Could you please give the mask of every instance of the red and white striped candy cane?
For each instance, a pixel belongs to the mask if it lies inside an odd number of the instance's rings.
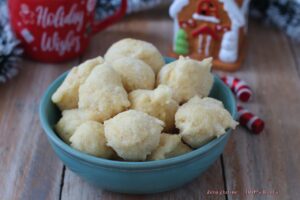
[[[244,81],[234,77],[230,76],[224,76],[220,78],[232,91],[236,96],[238,99],[244,102],[248,102],[250,99],[252,95],[252,91],[248,84]]]
[[[255,134],[258,134],[263,131],[265,124],[263,120],[256,116],[246,109],[239,105],[238,106],[238,119],[241,125],[247,128]]]

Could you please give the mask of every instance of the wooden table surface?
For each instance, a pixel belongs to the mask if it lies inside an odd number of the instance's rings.
[[[137,196],[116,194],[99,189],[88,184],[66,168],[53,152],[39,123],[38,106],[41,97],[48,85],[61,73],[87,59],[103,54],[112,43],[124,37],[131,37],[146,40],[157,46],[163,54],[167,54],[172,38],[172,22],[164,11],[163,14],[149,12],[129,16],[116,25],[95,36],[92,40],[89,48],[83,56],[75,60],[59,64],[47,64],[24,60],[20,74],[8,83],[0,85],[0,200],[20,199],[25,200],[64,199],[76,200],[139,199],[263,199],[295,200],[300,199],[300,155],[299,151],[300,137],[300,46],[289,40],[284,34],[277,30],[251,21],[249,28],[249,44],[245,63],[235,75],[249,82],[254,91],[254,99],[246,105],[249,109],[264,119],[266,123],[265,131],[258,136],[250,134],[243,128],[239,127],[234,133],[226,146],[224,154],[201,176],[186,186],[174,191],[153,195]],[[229,194],[208,194],[209,191],[225,191]],[[267,192],[268,195],[246,193]]]

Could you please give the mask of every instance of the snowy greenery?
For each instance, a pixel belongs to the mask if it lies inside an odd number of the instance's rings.
[[[20,60],[20,56],[22,53],[22,49],[18,48],[19,42],[16,38],[15,38],[13,33],[12,32],[9,24],[8,21],[6,5],[0,1],[0,83],[3,83],[17,74],[19,67],[18,61]]]

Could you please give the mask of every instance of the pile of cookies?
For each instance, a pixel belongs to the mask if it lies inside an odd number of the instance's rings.
[[[155,46],[147,42],[133,39],[124,39],[117,42],[110,47],[103,58],[99,57],[89,60],[72,69],[62,84],[52,96],[52,100],[62,112],[62,116],[55,126],[55,130],[62,140],[78,150],[99,157],[110,159],[119,159],[131,161],[159,160],[174,157],[188,152],[225,133],[227,128],[235,128],[237,124],[220,101],[207,97],[213,85],[213,76],[211,72],[212,58],[205,59],[201,62],[183,57],[166,65],[162,56]]]

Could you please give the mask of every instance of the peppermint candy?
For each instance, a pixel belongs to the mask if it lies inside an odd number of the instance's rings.
[[[239,105],[238,104],[237,110],[238,108],[238,120],[242,126],[243,126],[249,129],[252,133],[257,134],[261,133],[263,130],[265,126],[265,125],[264,121],[257,116],[253,114],[248,110]]]
[[[221,77],[221,80],[229,87],[239,100],[243,102],[247,102],[251,99],[252,95],[252,91],[249,85],[244,81],[234,77],[230,76],[225,76]]]

